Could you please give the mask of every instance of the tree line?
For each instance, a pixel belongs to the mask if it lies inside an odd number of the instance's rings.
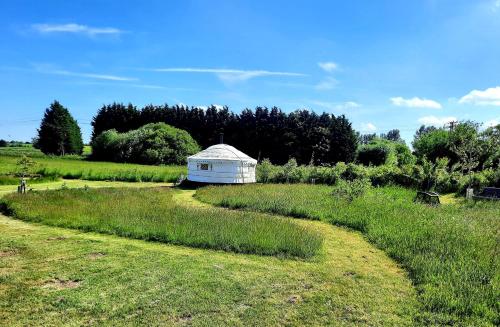
[[[92,141],[105,131],[113,129],[121,133],[137,129],[147,124],[162,122],[187,131],[203,148],[219,143],[220,134],[224,134],[224,143],[232,145],[251,156],[259,160],[267,158],[276,164],[284,164],[291,158],[295,158],[299,164],[334,164],[338,162],[352,162],[355,158],[358,141],[358,136],[354,130],[350,121],[344,116],[336,116],[324,112],[320,114],[306,110],[298,110],[287,113],[276,107],[269,108],[259,107],[253,109],[245,109],[239,114],[230,111],[228,107],[222,107],[210,106],[205,109],[197,107],[189,107],[181,105],[148,105],[140,109],[131,104],[112,103],[101,107],[92,121]]]

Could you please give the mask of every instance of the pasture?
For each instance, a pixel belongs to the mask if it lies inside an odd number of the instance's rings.
[[[154,182],[173,182],[177,180],[181,174],[186,174],[186,168],[183,166],[154,166],[134,164],[124,164],[105,162],[99,162],[83,160],[81,157],[70,156],[62,157],[42,156],[33,158],[37,165],[33,168],[34,172],[43,176],[54,176],[69,179],[80,179],[100,181]],[[11,175],[18,170],[18,166],[19,154],[14,155],[0,155],[0,175]]]
[[[361,231],[369,240],[406,268],[417,290],[422,309],[416,321],[423,324],[499,325],[498,299],[500,282],[499,234],[500,228],[500,206],[496,203],[461,203],[446,205],[436,208],[413,202],[414,191],[397,187],[373,188],[368,193],[352,202],[341,201],[332,196],[333,187],[299,184],[295,185],[254,185],[210,187],[200,189],[197,193],[197,198],[208,203],[234,209],[244,209],[309,219],[315,219]]]

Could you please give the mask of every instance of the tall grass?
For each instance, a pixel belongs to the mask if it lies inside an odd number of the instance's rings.
[[[187,170],[185,166],[151,166],[145,165],[116,163],[87,161],[76,158],[52,157],[47,156],[34,159],[37,164],[35,169],[38,174],[45,176],[57,176],[68,179],[105,180],[116,181],[139,182],[173,182],[177,180],[181,174],[186,174]],[[17,168],[16,164],[19,158],[14,156],[0,156],[0,173],[5,175],[14,173]]]
[[[43,153],[38,149],[33,148],[31,145],[22,145],[24,146],[6,147],[0,147],[0,156],[8,156],[19,157],[23,155],[30,156],[28,157],[36,158],[45,157],[45,154]]]
[[[350,203],[336,199],[331,195],[333,188],[327,186],[298,184],[294,185],[247,185],[235,187],[207,187],[197,191],[197,197],[203,201],[230,208],[241,208],[311,219],[318,219],[360,230],[375,244],[405,266],[418,290],[423,310],[416,320],[421,324],[500,325],[498,300],[500,296],[500,203],[486,203],[446,205],[436,208],[413,202],[414,191],[395,187],[376,188]]]
[[[165,188],[135,189],[111,189],[80,189],[34,192],[23,195],[11,194],[1,199],[4,209],[18,218],[50,225],[119,235],[128,237],[206,248],[253,254],[286,256],[306,258],[315,255],[322,243],[322,237],[316,233],[298,225],[289,219],[273,217],[257,213],[232,211],[216,208],[201,208],[182,206],[175,203],[172,197],[174,191]]]
[[[51,175],[46,175],[48,176],[43,176],[32,178],[27,179],[27,181],[28,185],[32,184],[36,184],[50,182],[57,181],[61,179],[57,176]],[[0,175],[0,185],[19,185],[20,183],[20,177],[18,177],[11,175]]]

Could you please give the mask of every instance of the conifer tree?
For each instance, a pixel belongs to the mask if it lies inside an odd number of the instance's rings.
[[[46,110],[39,129],[38,130],[38,137],[37,146],[43,153],[48,154],[62,155],[69,154],[81,154],[83,150],[83,143],[80,129],[76,121],[71,115],[68,110],[57,101],[54,101]]]

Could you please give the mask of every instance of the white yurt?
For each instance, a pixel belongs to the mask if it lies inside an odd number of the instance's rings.
[[[248,183],[256,183],[256,176],[255,172],[257,161],[232,146],[225,144],[216,144],[198,153],[187,158],[188,164],[188,174],[187,179],[194,182],[213,183],[237,184]]]

